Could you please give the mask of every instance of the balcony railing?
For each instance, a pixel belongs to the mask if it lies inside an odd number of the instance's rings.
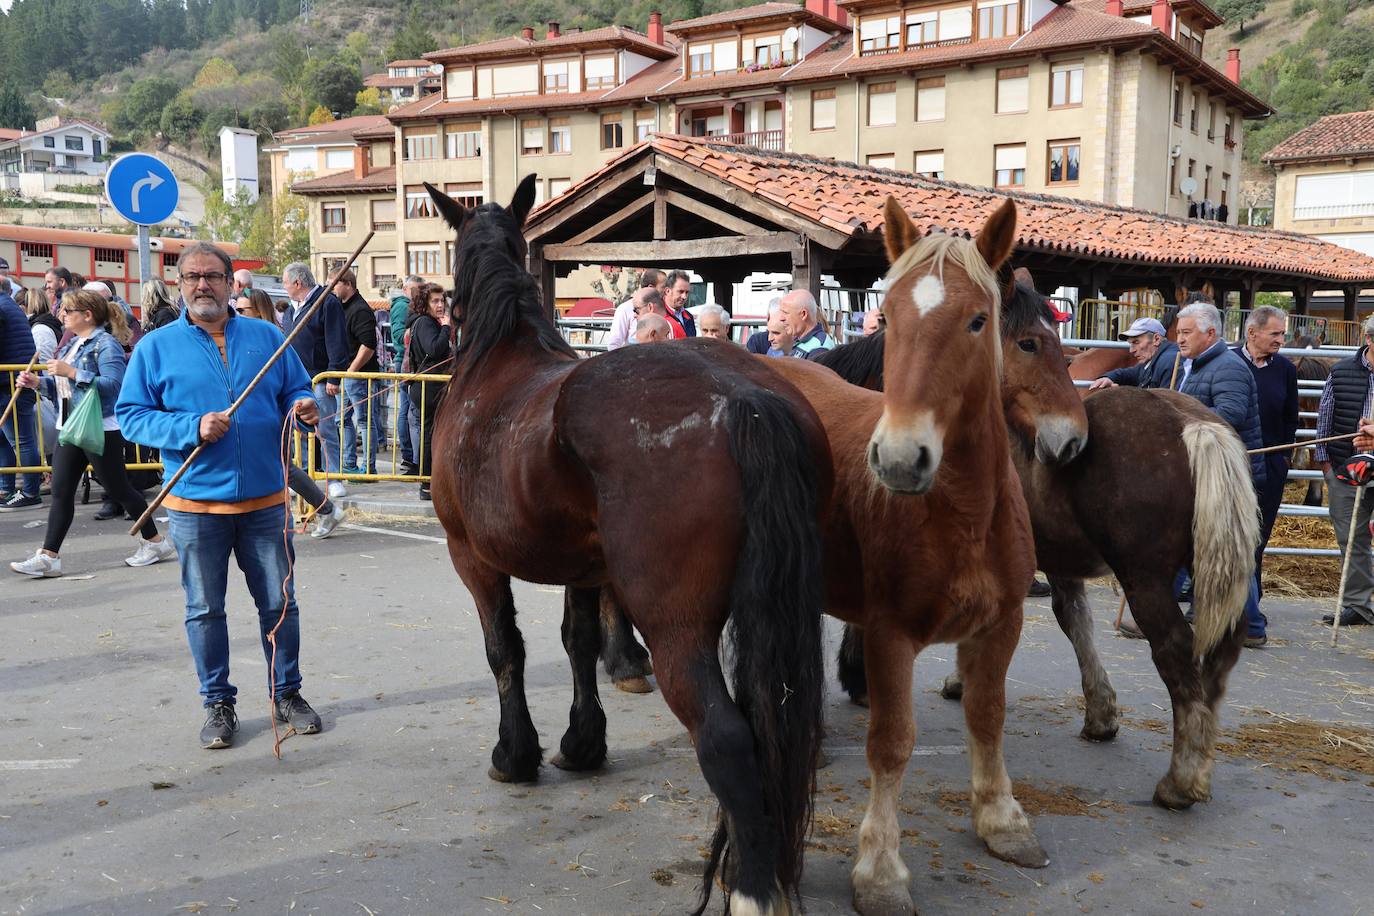
[[[1374,216],[1374,202],[1340,204],[1317,206],[1295,207],[1294,214],[1294,219],[1330,219]]]
[[[740,132],[714,135],[704,138],[712,142],[728,143],[754,147],[767,151],[784,151],[784,131],[780,129],[770,130],[747,132]]]

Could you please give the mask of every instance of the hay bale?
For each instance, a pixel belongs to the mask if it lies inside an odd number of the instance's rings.
[[[1311,598],[1335,597],[1339,590],[1340,557],[1266,556],[1263,566],[1264,593],[1286,597]],[[1333,549],[1337,546],[1330,522],[1324,518],[1280,516],[1277,520],[1269,543],[1273,546],[1323,548]]]

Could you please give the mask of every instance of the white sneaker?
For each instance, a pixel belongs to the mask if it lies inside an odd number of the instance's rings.
[[[36,551],[35,555],[27,560],[10,564],[11,569],[20,574],[37,578],[61,577],[62,573],[60,557],[50,557],[40,549]]]
[[[322,539],[330,536],[346,517],[346,511],[342,505],[335,503],[332,512],[318,515],[318,519],[315,527],[311,533],[311,538]]]
[[[334,500],[339,499],[345,496],[347,492],[343,483],[339,481],[330,481],[327,491],[329,499]]]
[[[136,553],[125,560],[126,564],[131,567],[142,567],[152,565],[163,560],[171,559],[176,556],[174,547],[169,538],[164,536],[163,540],[156,542],[142,540]]]

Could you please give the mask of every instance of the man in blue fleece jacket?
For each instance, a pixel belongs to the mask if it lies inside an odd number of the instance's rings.
[[[236,690],[229,680],[229,645],[225,601],[230,553],[236,557],[258,609],[264,651],[275,670],[272,698],[275,718],[303,735],[320,731],[320,718],[300,694],[299,620],[292,582],[282,594],[293,557],[289,508],[279,456],[284,419],[291,413],[302,424],[312,425],[319,419],[309,377],[295,349],[287,349],[231,419],[224,413],[283,341],[282,332],[270,323],[241,318],[229,306],[232,263],[226,254],[209,243],[196,243],[183,250],[178,263],[181,291],[187,304],[181,318],[147,335],[131,357],[115,412],[127,439],[160,449],[169,479],[201,442],[209,445],[165,500],[186,594],[186,628],[208,716],[199,736],[205,749],[230,747],[237,729]],[[277,624],[275,660],[267,637]]]

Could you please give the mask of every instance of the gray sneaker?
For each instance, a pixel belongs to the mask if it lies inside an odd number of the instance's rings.
[[[208,716],[200,734],[201,745],[207,749],[221,749],[230,747],[238,727],[236,712],[233,703],[222,701],[206,707]]]
[[[152,565],[163,560],[172,559],[176,557],[175,549],[169,537],[164,536],[162,540],[157,542],[143,540],[135,554],[125,560],[126,564],[131,567],[142,567]]]
[[[288,725],[299,734],[311,734],[318,733],[322,726],[320,717],[298,692],[292,692],[277,699],[274,704],[274,714],[277,722]]]
[[[346,517],[346,511],[342,505],[334,503],[332,512],[318,515],[316,525],[311,534],[311,538],[322,539],[330,536]]]

